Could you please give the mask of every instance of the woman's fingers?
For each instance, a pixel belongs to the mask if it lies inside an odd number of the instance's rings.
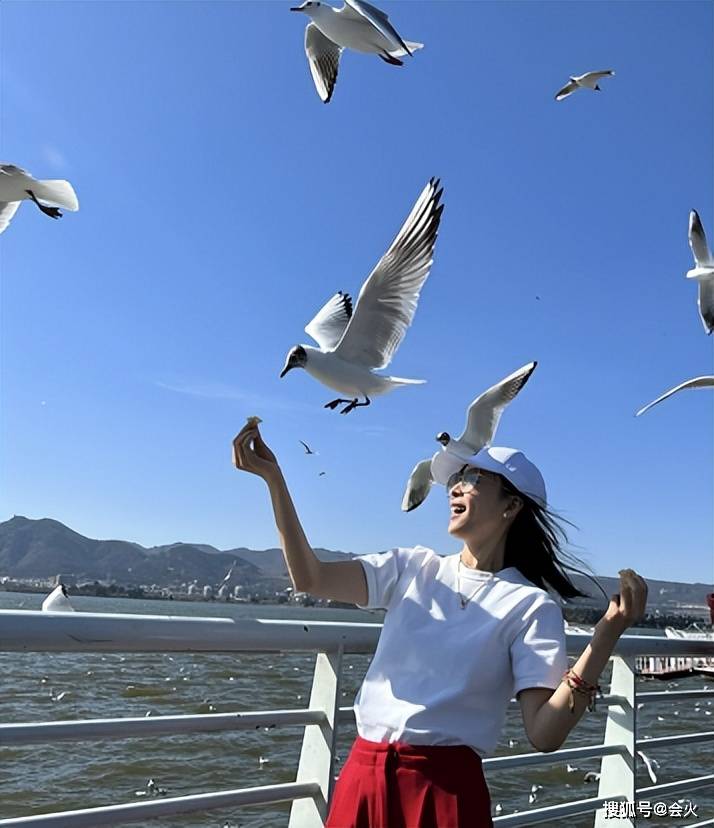
[[[648,590],[645,580],[632,569],[625,569],[620,571],[620,584],[621,588],[620,611],[629,625],[644,617]]]
[[[638,614],[637,617],[640,618],[644,616],[645,612],[648,594],[648,587],[646,581],[639,575],[635,574],[635,578],[639,587],[639,589],[636,595],[637,599],[637,610]]]
[[[235,467],[246,470],[251,471],[251,457],[254,453],[250,446],[250,442],[255,436],[255,426],[249,427],[244,427],[233,440],[233,455]]]

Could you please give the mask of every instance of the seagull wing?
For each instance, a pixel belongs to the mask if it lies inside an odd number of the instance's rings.
[[[401,507],[403,511],[411,511],[420,505],[426,498],[430,491],[433,480],[431,474],[431,458],[420,462],[414,467],[408,482],[404,494]]]
[[[317,342],[323,351],[331,350],[339,343],[352,316],[353,307],[351,297],[347,294],[340,291],[332,297],[328,301],[305,328],[305,332]]]
[[[300,440],[299,441],[305,449],[306,453],[308,454],[312,454],[314,453],[304,441]]]
[[[388,365],[413,319],[421,289],[429,274],[443,206],[439,203],[443,190],[439,189],[439,179],[431,179],[422,192],[407,219],[391,245],[362,286],[352,317],[334,353],[345,361],[372,369],[381,369]]]
[[[571,80],[557,92],[555,96],[555,100],[558,101],[562,100],[570,95],[578,89],[578,84]]]
[[[31,177],[28,171],[15,165],[11,164],[0,163],[0,174],[9,175],[26,175]]]
[[[365,20],[373,26],[386,38],[394,43],[395,48],[401,48],[405,50],[407,54],[412,54],[407,45],[398,33],[389,20],[388,15],[376,7],[362,0],[345,0],[345,6],[338,11],[347,16]]]
[[[467,444],[476,451],[492,442],[501,416],[505,408],[515,397],[528,380],[538,363],[534,361],[522,367],[505,378],[475,399],[469,406],[465,430],[458,440]]]
[[[0,202],[0,233],[2,233],[7,227],[20,205],[21,201],[13,201],[11,202]]]
[[[604,70],[600,71],[595,71],[586,73],[585,77],[594,80],[598,80],[603,77],[614,76],[615,72],[612,70]]]
[[[659,397],[638,411],[635,416],[639,416],[652,407],[662,401],[679,391],[686,388],[695,388],[714,387],[714,376],[703,376],[688,380],[669,390]]]
[[[319,96],[324,103],[328,103],[331,98],[338,75],[340,54],[343,49],[323,34],[314,23],[310,22],[306,27],[305,36],[305,49],[314,83]]]
[[[699,280],[698,295],[698,306],[701,319],[707,333],[710,334],[714,331],[714,281],[711,278]],[[0,233],[2,228],[0,226]]]
[[[699,216],[696,210],[691,210],[689,220],[689,242],[696,265],[701,267],[714,264],[714,260],[708,245],[705,233]]]

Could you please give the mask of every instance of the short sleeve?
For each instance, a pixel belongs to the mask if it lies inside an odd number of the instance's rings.
[[[561,609],[553,600],[548,598],[535,604],[526,614],[525,623],[513,641],[510,648],[511,660],[514,683],[513,696],[522,690],[533,687],[556,689],[560,683],[568,665],[563,615]]]
[[[367,603],[359,606],[365,609],[387,609],[393,594],[396,585],[405,568],[411,550],[402,548],[395,548],[386,552],[362,555],[357,557],[364,569],[368,590]]]

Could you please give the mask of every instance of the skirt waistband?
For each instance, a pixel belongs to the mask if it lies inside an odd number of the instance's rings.
[[[400,742],[372,742],[357,735],[350,756],[361,764],[368,764],[372,765],[381,764],[389,760],[395,760],[404,764],[437,762],[446,765],[452,763],[475,763],[481,766],[481,757],[471,748],[465,745],[417,745]]]

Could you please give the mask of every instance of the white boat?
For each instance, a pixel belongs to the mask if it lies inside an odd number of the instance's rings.
[[[671,627],[665,627],[665,637],[672,639],[684,639],[693,640],[714,641],[714,631],[707,631],[702,629],[697,625],[691,625],[695,628],[691,629],[682,630]]]

